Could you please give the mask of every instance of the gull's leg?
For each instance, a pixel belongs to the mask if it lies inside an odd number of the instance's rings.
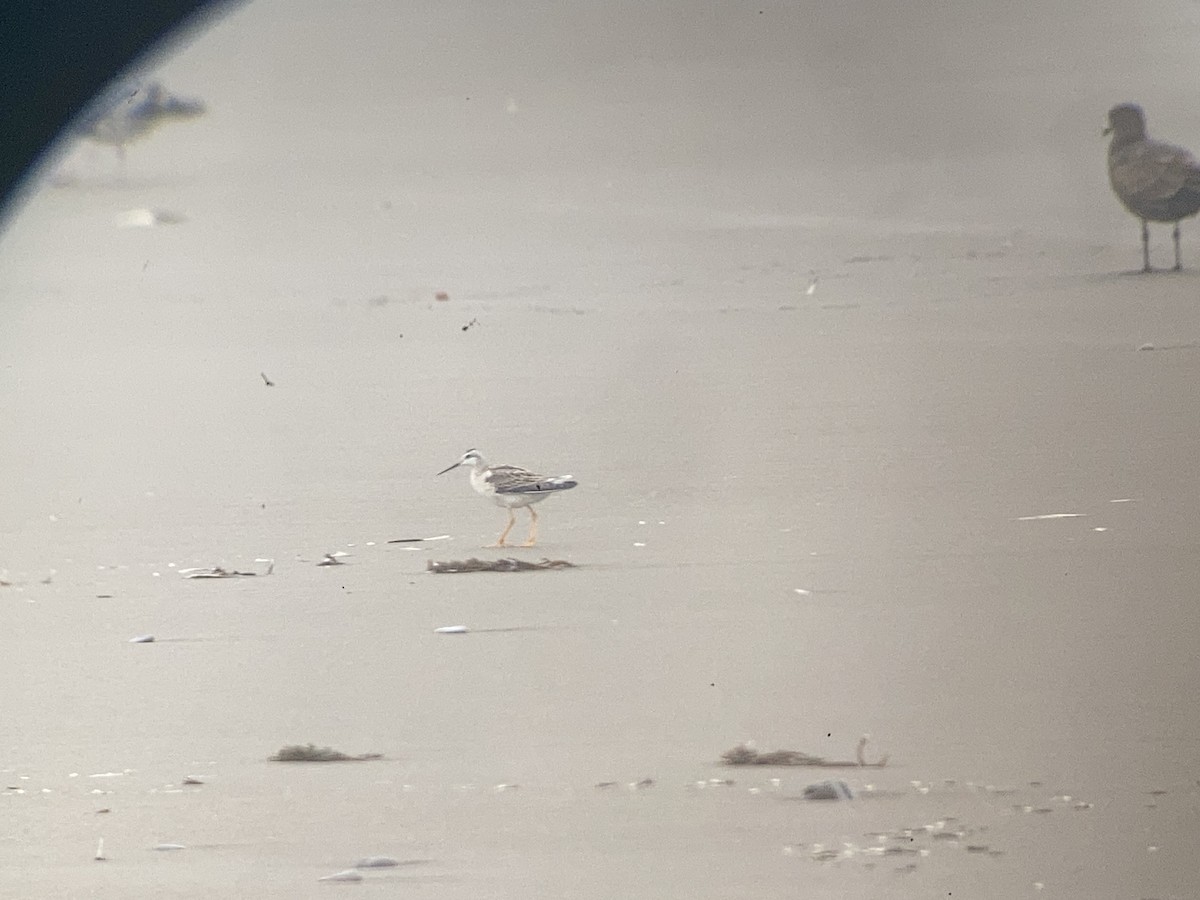
[[[1173,232],[1175,255],[1175,260],[1174,271],[1181,271],[1182,267],[1181,261],[1180,244],[1180,229],[1179,222],[1175,221]]]
[[[1143,272],[1151,272],[1149,249],[1149,234],[1148,221],[1143,218],[1142,225],[1143,257],[1144,261]]]
[[[538,517],[532,505],[527,507],[531,517],[531,522],[529,535],[523,546],[527,547],[531,547],[536,544]]]
[[[509,520],[507,525],[502,532],[496,543],[491,546],[498,547],[502,547],[506,546],[505,541],[515,522],[515,514],[512,508],[508,508]]]

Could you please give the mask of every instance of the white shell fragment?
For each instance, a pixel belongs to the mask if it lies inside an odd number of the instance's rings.
[[[178,224],[186,220],[182,214],[170,210],[142,208],[134,208],[126,211],[117,216],[116,221],[117,226],[123,228],[150,228],[160,225],[169,225]]]
[[[174,843],[162,843],[150,848],[155,851],[176,851],[186,849],[185,845]]]
[[[1049,514],[1044,514],[1018,517],[1016,521],[1036,521],[1045,520],[1064,519],[1086,517],[1086,514],[1078,513],[1053,513]]]
[[[150,643],[155,642],[155,636],[152,634],[142,634],[129,639],[128,643]]]
[[[353,869],[349,869],[319,878],[318,881],[327,882],[360,882],[364,880],[362,874]]]
[[[454,625],[452,626],[447,626],[439,627],[434,630],[434,633],[439,634],[464,634],[469,633],[469,629],[465,626],[461,625]]]

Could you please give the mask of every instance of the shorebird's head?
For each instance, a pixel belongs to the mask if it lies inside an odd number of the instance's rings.
[[[457,462],[436,474],[440,475],[450,471],[463,465],[469,465],[474,466],[483,464],[483,459],[479,452],[474,449],[469,449]]]
[[[1101,133],[1106,136],[1110,134],[1114,136],[1113,144],[1119,144],[1140,140],[1146,137],[1145,119],[1143,111],[1139,105],[1132,103],[1124,103],[1112,107],[1108,113],[1109,125]]]

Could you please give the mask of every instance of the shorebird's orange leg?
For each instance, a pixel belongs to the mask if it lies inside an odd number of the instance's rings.
[[[493,547],[502,547],[506,546],[505,541],[515,522],[515,512],[510,508],[508,509],[509,519],[508,524],[504,529]]]
[[[532,505],[527,507],[531,517],[531,523],[529,535],[523,546],[527,547],[531,547],[535,545],[537,536],[538,517]]]

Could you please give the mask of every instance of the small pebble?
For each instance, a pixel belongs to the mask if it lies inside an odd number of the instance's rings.
[[[128,643],[150,643],[155,642],[155,636],[152,634],[146,634],[142,635],[139,635],[129,639]]]
[[[829,780],[805,786],[802,797],[807,800],[848,800],[853,799],[853,793],[845,781],[837,780]]]
[[[394,858],[386,856],[370,856],[361,859],[355,864],[355,868],[380,868],[395,867],[399,865],[399,861]]]

